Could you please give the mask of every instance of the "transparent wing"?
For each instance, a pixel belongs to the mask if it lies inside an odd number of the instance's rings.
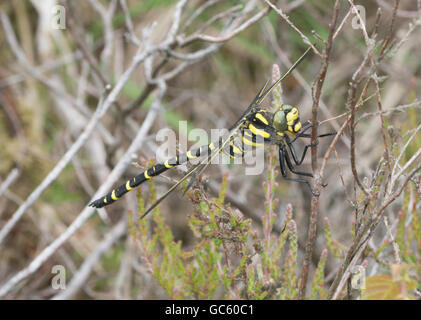
[[[219,141],[218,146],[213,149],[210,154],[189,170],[183,178],[176,183],[163,195],[145,212],[141,218],[145,217],[149,213],[158,205],[174,190],[187,179],[191,178],[185,192],[190,188],[197,179],[204,171],[212,161],[227,145],[231,139],[233,137],[240,132],[241,126],[247,121],[247,117],[252,113],[256,111],[270,92],[272,91],[274,87],[280,83],[286,77],[298,66],[309,52],[311,48],[309,47],[301,57],[287,70],[285,74],[276,81],[267,89],[266,88],[269,82],[268,80],[238,121],[230,128],[228,135]]]

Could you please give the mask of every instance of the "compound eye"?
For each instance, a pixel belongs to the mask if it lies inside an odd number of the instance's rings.
[[[273,124],[274,128],[278,131],[284,131],[288,128],[287,123],[285,116],[284,110],[280,110],[280,111],[275,112],[273,120]]]
[[[291,105],[285,104],[283,105],[282,105],[281,109],[284,111],[285,115],[289,113],[293,108],[293,106]]]

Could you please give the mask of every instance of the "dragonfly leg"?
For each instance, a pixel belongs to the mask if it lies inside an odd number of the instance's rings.
[[[315,143],[306,145],[300,159],[297,156],[296,150],[295,149],[293,145],[293,143],[296,139],[295,137],[293,140],[289,140],[289,139],[286,135],[287,144],[289,148],[294,161],[296,164],[297,165],[301,165],[304,159],[306,154],[309,147],[312,147],[318,145],[319,141],[317,139]],[[337,133],[326,133],[328,134],[324,134],[317,136],[320,137],[324,137],[334,135]],[[310,137],[312,136],[308,134],[308,135],[303,133],[301,136],[302,137]]]
[[[311,138],[313,136],[310,134],[306,133],[312,126],[310,122],[311,121],[306,121],[303,125],[302,129],[301,130],[294,138],[291,142],[292,143],[301,137],[307,138]],[[335,135],[338,133],[336,132],[330,132],[332,133],[320,134],[316,137],[325,137]]]
[[[318,138],[323,137],[332,136],[337,134],[337,132],[333,132],[329,133],[321,134],[317,136]],[[309,138],[313,137],[311,136],[313,135],[304,133],[299,136],[300,137]],[[295,141],[295,140],[297,137],[296,138],[291,142]]]
[[[291,172],[295,174],[304,176],[313,177],[313,174],[311,173],[296,171],[291,160],[289,155],[286,149],[284,149],[283,154],[284,152],[284,156],[287,166]],[[299,165],[298,163],[297,165]]]
[[[287,165],[289,160],[291,159],[286,160],[287,155],[286,150],[283,146],[279,146],[279,159],[280,163],[281,173],[284,179],[301,183],[306,183],[309,188],[311,192],[314,196],[319,196],[319,194],[313,191],[313,190],[310,183],[307,179],[299,178],[291,178],[287,176],[286,170],[285,161],[287,161]]]
[[[301,159],[298,158],[296,151],[292,143],[293,142],[291,142],[287,140],[287,144],[291,153],[293,159],[296,165],[301,165],[304,159],[306,154],[309,147],[312,147],[318,145],[318,140],[315,141],[317,142],[313,144],[309,144],[304,147],[304,150],[301,156]]]

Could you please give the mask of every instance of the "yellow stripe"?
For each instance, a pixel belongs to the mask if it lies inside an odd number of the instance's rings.
[[[298,109],[294,108],[286,115],[286,119],[288,123],[297,119],[299,115],[298,114]]]
[[[212,143],[210,143],[209,146],[208,146],[211,151],[215,148],[214,144]]]
[[[250,130],[253,134],[261,136],[265,138],[269,138],[270,136],[270,134],[264,130],[262,129],[258,129],[252,124],[250,124],[249,127]]]
[[[293,132],[292,126],[288,126],[288,131]]]
[[[112,199],[114,200],[118,200],[118,198],[115,194],[115,190],[113,190],[111,196]]]
[[[104,203],[107,203],[107,197],[104,197]]]
[[[285,135],[281,132],[277,132],[277,136],[278,135],[282,137]]]
[[[173,166],[174,165],[170,165],[167,159],[164,164],[166,168],[172,168]]]
[[[257,143],[256,143],[247,139],[243,136],[242,139],[243,142],[247,145],[255,147],[261,146],[263,144]]]
[[[241,155],[242,153],[242,151],[238,148],[231,142],[230,145],[231,146],[234,153],[239,154]]]
[[[267,120],[261,113],[258,113],[254,116],[266,125],[268,125],[268,121]]]
[[[133,189],[130,185],[130,181],[129,179],[126,183],[126,190],[128,190],[128,191]]]
[[[186,155],[188,155],[186,156],[190,159],[198,158],[197,157],[192,155],[190,150],[189,150]]]
[[[297,132],[302,128],[300,127],[302,127],[300,122],[298,122],[294,127],[294,131]]]
[[[151,178],[147,173],[148,170],[146,170],[145,169],[144,176],[146,179],[151,179]]]

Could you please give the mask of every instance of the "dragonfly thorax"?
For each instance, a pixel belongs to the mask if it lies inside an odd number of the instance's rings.
[[[302,126],[300,122],[299,113],[298,109],[290,105],[284,104],[274,113],[273,120],[273,127],[278,131],[283,132],[287,131],[293,134],[299,132]]]

